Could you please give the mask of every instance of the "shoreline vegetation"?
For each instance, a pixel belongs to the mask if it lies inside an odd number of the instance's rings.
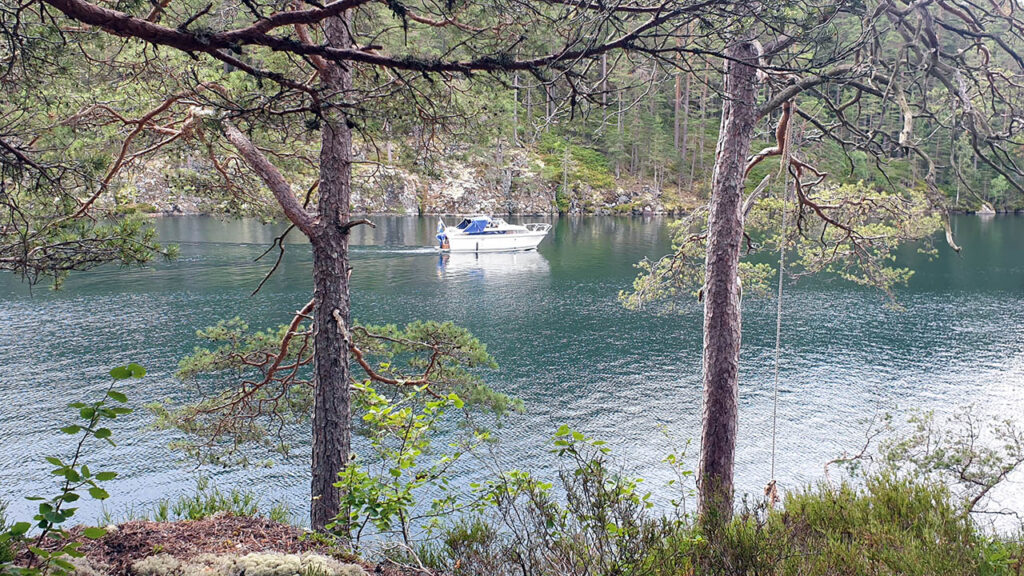
[[[761,505],[743,508],[732,521],[708,530],[662,518],[630,534],[610,535],[611,549],[590,548],[597,542],[584,532],[564,535],[546,534],[540,528],[533,536],[562,538],[544,552],[515,548],[523,544],[477,519],[456,521],[437,538],[420,544],[413,549],[370,545],[367,557],[356,555],[341,541],[256,515],[238,516],[223,510],[206,517],[169,521],[132,520],[107,527],[105,536],[91,541],[83,535],[84,526],[69,530],[68,540],[82,544],[71,574],[82,576],[286,576],[444,575],[465,576],[622,574],[627,575],[750,574],[836,575],[875,574],[1012,575],[1024,569],[1024,547],[1019,533],[994,535],[977,528],[958,506],[948,504],[944,489],[885,477],[870,479],[866,488],[808,488],[787,494],[780,509],[767,510]],[[527,571],[515,570],[526,560]],[[55,540],[50,547],[67,543]],[[592,572],[596,566],[608,571]]]
[[[133,364],[111,370],[113,381],[100,401],[70,404],[80,418],[58,430],[78,443],[70,460],[49,456],[60,489],[54,498],[28,497],[40,504],[32,523],[6,517],[7,504],[0,500],[0,574],[7,576],[494,576],[688,576],[697,574],[816,576],[911,575],[1011,576],[1024,572],[1024,523],[1016,512],[1000,508],[992,493],[1012,480],[1024,462],[1024,431],[1010,421],[986,421],[967,407],[942,420],[927,412],[911,416],[908,427],[894,425],[891,416],[869,423],[862,452],[828,462],[824,480],[778,493],[773,481],[762,496],[744,496],[729,519],[687,508],[697,491],[685,452],[668,455],[662,462],[673,471],[671,507],[657,506],[640,478],[629,475],[607,444],[563,425],[553,434],[550,451],[560,462],[552,478],[540,478],[526,469],[501,472],[457,496],[447,464],[464,456],[439,454],[429,443],[445,407],[462,408],[462,401],[452,393],[445,401],[427,401],[423,409],[433,420],[396,412],[390,400],[365,387],[358,398],[372,405],[370,422],[381,470],[379,476],[352,465],[338,477],[348,515],[316,533],[290,524],[291,514],[280,504],[262,510],[259,496],[243,489],[221,490],[200,475],[194,491],[161,501],[148,510],[119,523],[108,515],[96,524],[68,527],[81,497],[104,501],[116,472],[88,469],[90,447],[96,440],[115,444],[103,422],[131,414],[126,395],[114,387],[145,376],[143,367]],[[999,529],[987,518],[1015,518],[1017,524]],[[419,455],[440,459],[434,466],[418,462]],[[386,435],[402,443],[392,451]],[[416,428],[413,440],[402,432]]]
[[[902,476],[890,469],[867,475],[859,483],[816,484],[786,492],[774,507],[769,500],[744,501],[729,522],[698,524],[691,516],[653,513],[644,498],[609,476],[613,489],[598,490],[574,501],[572,492],[562,513],[529,495],[518,509],[500,510],[497,516],[474,514],[448,518],[435,534],[406,544],[384,540],[365,542],[357,549],[346,539],[315,533],[252,506],[238,507],[238,497],[252,505],[258,500],[251,494],[233,491],[235,502],[203,487],[193,495],[178,498],[184,515],[173,518],[156,506],[147,516],[101,526],[103,536],[90,536],[91,527],[80,525],[38,545],[47,551],[76,548],[68,569],[54,567],[43,573],[85,576],[499,576],[582,576],[586,575],[677,576],[700,574],[816,575],[839,576],[868,574],[963,575],[1018,575],[1024,570],[1024,530],[994,531],[977,522],[964,502],[956,500],[946,486]],[[15,566],[26,566],[33,553],[27,544],[0,544],[0,574],[23,574]]]

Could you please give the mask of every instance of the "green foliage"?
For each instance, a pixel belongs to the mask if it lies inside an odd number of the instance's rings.
[[[87,270],[106,263],[116,262],[126,266],[143,265],[159,255],[167,259],[174,259],[179,252],[176,246],[163,247],[155,240],[155,229],[145,218],[132,214],[102,222],[72,219],[62,212],[55,216],[45,213],[54,209],[53,204],[42,206],[27,199],[19,205],[25,217],[33,218],[34,226],[25,228],[19,225],[0,227],[0,268],[15,272],[32,284],[48,277],[58,289],[71,271]],[[60,210],[72,210],[74,206],[62,206]]]
[[[1009,541],[985,536],[977,531],[965,509],[955,504],[945,487],[899,479],[886,472],[868,477],[862,489],[845,484],[835,487],[825,484],[789,493],[783,498],[782,510],[746,509],[727,525],[677,534],[677,544],[686,554],[686,565],[710,574],[852,575],[868,574],[948,575],[1011,574],[1011,566],[1019,564],[1023,550]]]
[[[172,442],[171,446],[202,462],[226,465],[251,463],[249,446],[270,456],[288,452],[290,447],[284,440],[284,432],[308,421],[312,406],[312,385],[309,375],[314,350],[311,330],[301,322],[293,331],[287,324],[271,330],[255,331],[237,317],[198,331],[196,335],[211,344],[180,360],[178,377],[202,383],[205,397],[194,403],[176,407],[157,402],[146,407],[156,416],[155,426],[160,429],[174,429],[185,433],[185,437]],[[356,323],[351,330],[353,371],[361,370],[375,387],[392,390],[400,396],[413,392],[421,402],[427,397],[443,398],[455,393],[466,410],[483,410],[498,416],[521,408],[521,403],[486,386],[479,372],[497,367],[483,344],[464,329],[449,322],[413,322],[402,327],[394,325],[366,326]],[[371,386],[362,387],[357,379],[356,398],[364,390],[378,392]],[[365,404],[355,400],[356,409],[370,409],[376,404]]]
[[[608,159],[599,151],[593,148],[572,144],[547,132],[542,136],[538,148],[543,164],[541,174],[543,178],[553,183],[561,184],[566,176],[571,188],[583,185],[600,190],[614,189],[615,181]],[[568,154],[565,152],[568,145]],[[568,194],[567,190],[562,194]]]
[[[650,493],[642,490],[642,480],[615,470],[607,445],[563,425],[555,432],[552,451],[561,463],[557,485],[520,470],[507,471],[492,480],[474,486],[475,496],[465,515],[444,529],[435,546],[424,546],[421,556],[434,567],[457,576],[483,574],[498,576],[515,574],[544,575],[610,574],[636,575],[652,573],[652,560],[662,552],[663,546],[681,525],[681,517],[668,518],[656,516]],[[681,462],[681,456],[675,456],[672,463]],[[564,504],[557,496],[564,492]]]
[[[907,282],[914,271],[893,265],[900,246],[918,244],[925,253],[933,254],[932,239],[941,226],[940,215],[933,211],[924,191],[915,189],[896,193],[859,183],[827,186],[795,204],[774,196],[762,197],[753,207],[744,223],[748,240],[742,255],[740,271],[744,295],[764,296],[770,292],[776,273],[780,248],[785,247],[787,274],[793,277],[824,273],[884,292],[895,306],[895,288]],[[650,303],[667,303],[670,307],[684,297],[696,294],[704,282],[704,261],[706,249],[707,210],[699,210],[672,224],[673,246],[670,254],[656,261],[644,260],[637,265],[639,272],[631,291],[620,292],[620,302],[634,310]],[[783,210],[787,210],[787,228],[781,228]]]
[[[947,417],[939,419],[931,412],[916,413],[909,418],[910,430],[894,428],[887,418],[878,432],[882,437],[879,447],[878,462],[873,463],[875,468],[858,466],[858,461],[849,462],[855,473],[877,473],[876,469],[890,471],[898,477],[920,483],[947,487],[968,512],[999,512],[990,508],[992,491],[1024,467],[1024,431],[1019,424],[1009,419],[993,421],[982,418],[971,405],[959,408]]]
[[[568,213],[571,208],[571,201],[568,192],[560,187],[556,189],[555,196],[555,209],[561,214]]]
[[[279,503],[274,505],[264,513],[260,509],[260,499],[255,493],[234,488],[226,492],[213,485],[208,476],[200,475],[196,480],[196,487],[194,493],[181,495],[174,499],[162,499],[156,503],[148,517],[155,521],[199,520],[221,514],[245,517],[263,517],[286,524],[290,517],[290,512],[285,504]]]
[[[394,398],[378,393],[368,382],[356,385],[358,392],[356,400],[363,415],[364,434],[370,439],[370,456],[353,460],[339,474],[338,486],[343,490],[342,506],[347,511],[347,518],[341,518],[328,528],[347,529],[352,536],[353,545],[358,547],[369,527],[376,535],[400,534],[408,545],[410,532],[415,522],[435,523],[437,515],[448,513],[456,506],[456,496],[451,493],[450,470],[465,454],[487,440],[488,433],[472,430],[467,437],[449,445],[449,452],[435,453],[432,449],[432,435],[437,433],[447,412],[466,408],[463,402],[455,392],[442,397],[431,396],[425,387],[417,387]],[[430,491],[442,493],[433,499],[428,514],[417,511],[418,494]]]
[[[564,426],[556,432],[554,452],[564,461],[557,484],[540,480],[528,472],[511,471],[476,487],[480,498],[465,514],[448,522],[439,537],[422,546],[418,557],[430,566],[456,576],[482,575],[579,576],[596,574],[674,576],[683,574],[809,576],[860,576],[868,574],[945,575],[1012,575],[1024,568],[1024,545],[1014,534],[988,535],[978,528],[965,501],[946,486],[921,475],[910,475],[884,458],[879,468],[865,471],[857,482],[821,483],[786,493],[779,508],[746,502],[730,522],[693,522],[687,514],[660,518],[651,511],[637,479],[614,473],[606,446]],[[665,460],[678,465],[683,456],[675,455]],[[917,446],[916,432],[907,441]],[[970,433],[959,441],[965,445],[971,439]]]
[[[135,363],[111,369],[110,374],[113,380],[101,399],[91,403],[77,402],[68,405],[78,413],[79,421],[60,428],[60,433],[78,437],[77,447],[69,460],[50,455],[44,459],[55,468],[50,473],[60,480],[59,492],[53,497],[30,496],[28,500],[38,502],[37,513],[31,522],[24,521],[6,525],[6,518],[0,524],[3,528],[0,538],[0,549],[11,550],[14,545],[25,544],[32,555],[26,567],[17,566],[0,561],[0,572],[25,575],[52,574],[68,574],[76,569],[70,559],[83,557],[78,541],[58,545],[43,545],[52,541],[59,542],[67,536],[64,526],[74,515],[78,508],[67,506],[78,501],[85,494],[94,499],[102,501],[110,496],[101,484],[116,478],[116,472],[91,470],[87,464],[81,462],[87,440],[99,439],[115,446],[110,429],[100,425],[106,421],[131,413],[131,409],[123,406],[127,399],[126,395],[113,388],[119,381],[142,378],[146,370]],[[97,539],[105,535],[105,529],[87,526],[82,534],[89,539]],[[34,528],[40,532],[29,540],[29,532]]]
[[[0,499],[0,567],[12,562],[15,558],[15,551],[12,542],[9,540],[3,539],[2,535],[8,533],[12,527],[8,522],[7,512],[9,505],[7,501]]]

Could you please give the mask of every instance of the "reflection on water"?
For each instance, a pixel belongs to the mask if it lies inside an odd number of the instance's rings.
[[[438,270],[439,278],[457,278],[465,276],[490,279],[513,279],[519,276],[529,275],[537,277],[549,274],[550,268],[546,259],[538,251],[500,253],[495,252],[479,253],[441,253],[438,257]]]
[[[527,413],[512,416],[500,430],[495,466],[529,468],[548,475],[554,464],[547,450],[550,435],[563,423],[603,439],[662,496],[671,473],[659,461],[679,443],[698,438],[700,429],[701,310],[695,301],[673,315],[625,311],[616,300],[618,292],[631,286],[639,259],[662,256],[670,247],[664,218],[559,218],[537,252],[439,255],[434,245],[435,218],[377,217],[377,227],[353,230],[353,315],[365,323],[404,323],[415,319],[449,321],[468,327],[488,348],[501,368],[484,375],[493,387],[523,399]],[[777,469],[780,486],[792,488],[821,477],[822,463],[862,444],[866,417],[895,408],[916,407],[946,412],[969,400],[990,414],[1020,419],[1024,404],[1024,219],[998,216],[988,220],[965,216],[954,219],[962,257],[941,246],[938,259],[905,249],[899,260],[918,272],[899,296],[906,312],[892,311],[877,293],[832,279],[806,279],[785,288]],[[102,393],[110,366],[134,361],[146,366],[150,373],[128,391],[134,407],[156,399],[185,399],[189,391],[173,376],[179,359],[199,344],[194,330],[237,315],[259,329],[285,322],[310,298],[310,251],[300,235],[289,236],[281,268],[256,296],[249,296],[271,264],[255,260],[285,227],[199,217],[158,219],[161,241],[180,243],[181,258],[136,271],[111,267],[72,276],[60,293],[40,286],[31,292],[11,276],[0,276],[0,415],[0,499],[45,492],[51,481],[43,456],[65,453],[68,447],[52,428],[68,416],[64,403]],[[748,298],[744,302],[737,482],[740,492],[759,493],[767,480],[771,429],[775,302]],[[117,424],[118,448],[98,447],[89,461],[121,473],[111,487],[111,512],[142,508],[167,495],[190,489],[194,470],[180,465],[165,448],[171,437],[145,428],[147,417],[141,412]],[[294,439],[294,457],[265,470],[211,470],[219,483],[251,487],[270,501],[287,500],[303,519],[309,483],[308,439],[302,435]],[[475,461],[459,472],[462,480],[476,479],[488,468]],[[16,500],[11,513],[22,516],[31,510],[27,502]],[[1002,503],[1024,510],[1024,495],[1016,494]],[[86,502],[83,520],[99,512]]]

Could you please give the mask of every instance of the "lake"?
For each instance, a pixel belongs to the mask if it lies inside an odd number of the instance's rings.
[[[488,458],[490,468],[527,468],[551,475],[550,436],[563,423],[608,442],[625,467],[648,478],[645,486],[663,498],[671,472],[659,461],[674,448],[692,438],[691,463],[699,443],[701,391],[701,310],[696,303],[670,315],[623,310],[617,292],[630,287],[638,260],[663,255],[668,249],[667,219],[631,217],[558,217],[550,235],[534,253],[439,256],[432,248],[436,218],[378,217],[376,230],[361,226],[354,234],[353,316],[365,323],[450,320],[466,327],[486,344],[501,368],[486,376],[492,387],[523,399],[526,413],[513,415],[497,433],[501,441]],[[837,280],[807,279],[787,284],[785,293],[776,475],[782,488],[793,488],[822,478],[822,464],[846,451],[858,451],[871,416],[917,408],[945,412],[973,402],[986,414],[1019,418],[1024,412],[1024,218],[960,216],[953,223],[964,252],[958,257],[942,244],[934,261],[907,249],[901,260],[918,271],[898,294],[905,311],[892,310],[878,293]],[[66,455],[73,446],[54,430],[72,418],[65,403],[97,396],[107,383],[110,367],[134,361],[150,371],[127,390],[134,408],[152,400],[182,398],[189,389],[173,376],[179,359],[199,343],[194,330],[237,315],[259,328],[285,322],[311,295],[310,256],[302,241],[290,242],[283,265],[257,296],[249,296],[272,262],[253,262],[284,226],[201,217],[156,219],[161,241],[180,245],[179,259],[129,271],[112,266],[73,275],[59,292],[40,285],[31,290],[10,274],[0,277],[0,420],[0,498],[10,500],[14,517],[31,512],[22,495],[55,492],[44,455]],[[196,469],[166,449],[168,435],[146,429],[150,417],[141,409],[114,428],[118,448],[97,448],[86,457],[91,468],[119,471],[105,508],[117,519],[144,510],[162,497],[193,491]],[[775,319],[775,300],[745,298],[737,490],[758,495],[769,478]],[[300,437],[293,457],[268,468],[207,471],[219,487],[244,487],[259,492],[265,504],[286,501],[302,522],[308,512],[308,441]],[[95,520],[101,509],[83,502],[80,521]],[[1002,503],[1023,510],[1024,496],[1007,493]],[[474,464],[461,472],[465,481],[487,467]]]

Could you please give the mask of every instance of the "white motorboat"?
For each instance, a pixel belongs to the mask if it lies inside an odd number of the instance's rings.
[[[490,252],[532,250],[542,241],[552,226],[546,223],[534,223],[523,225],[510,224],[499,218],[491,218],[487,216],[474,216],[461,221],[459,225],[452,227],[448,226],[440,218],[436,237],[441,251],[460,252]]]

